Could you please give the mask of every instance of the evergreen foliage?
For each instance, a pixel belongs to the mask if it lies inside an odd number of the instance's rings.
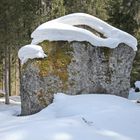
[[[107,5],[108,13],[108,17],[109,15],[108,21],[115,26],[131,34],[136,34],[134,33],[138,30],[139,26],[138,19],[137,20],[138,9],[140,5],[137,0],[134,1],[130,0],[121,0],[113,1],[115,0],[110,0],[109,3],[108,7]]]

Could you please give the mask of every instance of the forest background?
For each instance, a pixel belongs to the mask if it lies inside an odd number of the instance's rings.
[[[0,3],[0,92],[4,91],[6,94],[6,96],[13,95],[19,95],[21,68],[19,60],[17,56],[17,52],[21,46],[28,44],[32,41],[30,36],[33,30],[40,24],[55,18],[68,14],[78,12],[87,13],[97,17],[107,22],[112,25],[129,33],[136,37],[138,40],[138,50],[135,58],[131,75],[131,86],[133,86],[134,82],[140,79],[140,0],[1,0]]]

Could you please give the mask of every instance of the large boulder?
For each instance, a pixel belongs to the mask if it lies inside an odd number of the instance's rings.
[[[22,115],[34,114],[51,103],[53,99],[53,95],[56,93],[61,92],[68,94],[74,94],[72,95],[92,93],[111,94],[120,96],[128,98],[128,93],[130,86],[130,75],[132,67],[132,64],[135,54],[134,50],[130,47],[124,44],[121,44],[117,47],[113,49],[105,47],[96,47],[87,42],[81,42],[75,41],[70,43],[66,41],[55,41],[51,42],[47,41],[43,41],[40,45],[48,56],[44,59],[38,59],[30,60],[25,64],[24,64],[22,69],[21,84]]]

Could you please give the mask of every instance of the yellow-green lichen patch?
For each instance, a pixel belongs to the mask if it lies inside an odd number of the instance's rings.
[[[51,103],[46,101],[48,100],[45,100],[45,95],[43,91],[44,90],[40,90],[37,94],[37,98],[40,104],[45,107],[46,106],[50,104]]]
[[[39,74],[44,77],[45,76],[54,75],[59,77],[62,82],[66,82],[68,79],[68,73],[67,68],[71,61],[72,57],[72,53],[73,49],[71,48],[69,43],[67,42],[62,41],[56,42],[51,42],[45,41],[39,44],[40,45],[41,45],[44,51],[47,55],[48,56],[44,59],[41,59],[43,60],[37,62],[39,67],[40,72]]]
[[[111,83],[111,79],[112,73],[110,67],[110,61],[109,60],[111,56],[111,49],[106,47],[102,47],[100,48],[101,50],[102,60],[102,64],[101,65],[107,68],[106,69],[104,72],[105,72],[105,80],[106,84],[110,84]]]
[[[106,47],[102,47],[102,48],[104,55],[105,59],[109,60],[110,55],[111,51],[111,49]]]

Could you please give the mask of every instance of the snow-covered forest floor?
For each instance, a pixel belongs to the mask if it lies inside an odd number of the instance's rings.
[[[4,99],[0,97],[0,139],[3,140],[139,140],[140,138],[140,105],[134,101],[135,99],[140,98],[140,93],[132,93],[132,89],[129,96],[129,100],[124,98],[118,97],[113,95],[93,94],[88,94],[73,96],[67,95],[60,93],[55,95],[53,103],[38,113],[33,115],[27,116],[18,116],[20,113],[20,101],[18,96],[11,97],[11,105],[4,105]]]

